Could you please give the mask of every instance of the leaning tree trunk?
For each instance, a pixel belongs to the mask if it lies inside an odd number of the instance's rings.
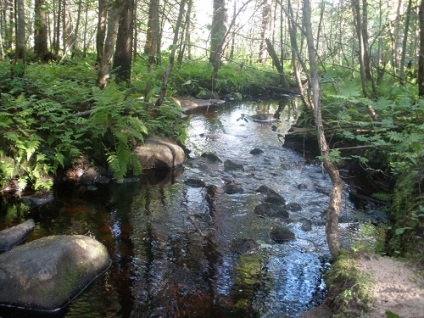
[[[269,39],[265,39],[267,50],[269,54],[272,59],[274,64],[278,71],[280,76],[280,82],[284,89],[289,89],[289,84],[284,73],[283,66],[279,59],[271,42]]]
[[[310,68],[311,93],[310,100],[314,108],[314,116],[317,132],[319,146],[325,169],[329,174],[333,184],[333,187],[330,196],[329,208],[327,212],[326,229],[327,242],[331,253],[333,257],[337,256],[341,247],[338,223],[342,201],[342,192],[344,185],[339,173],[338,169],[333,161],[329,157],[330,150],[327,142],[325,136],[320,103],[320,89],[319,78],[317,70],[316,54],[312,32],[311,21],[311,12],[309,0],[304,0],[304,23],[307,40],[308,52]]]

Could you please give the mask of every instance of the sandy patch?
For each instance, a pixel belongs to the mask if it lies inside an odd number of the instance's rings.
[[[362,256],[358,261],[358,265],[360,269],[371,274],[375,282],[374,289],[374,295],[375,301],[371,312],[365,315],[369,318],[386,318],[386,311],[390,311],[396,314],[402,318],[424,318],[424,278],[416,274],[406,262],[387,257],[371,256]]]

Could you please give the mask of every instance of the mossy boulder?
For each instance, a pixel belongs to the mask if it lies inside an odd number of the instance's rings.
[[[65,306],[71,301],[94,280],[102,274],[109,268],[111,261],[105,246],[91,237],[79,235],[62,235],[45,237],[15,248],[10,251],[0,255],[0,306],[17,307],[32,310],[55,311],[59,310]]]

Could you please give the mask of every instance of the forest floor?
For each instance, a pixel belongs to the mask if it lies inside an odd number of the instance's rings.
[[[405,261],[387,257],[383,257],[375,255],[363,255],[357,259],[357,265],[360,270],[371,275],[373,282],[373,291],[374,301],[370,312],[365,313],[363,317],[370,318],[384,318],[389,317],[412,318],[424,318],[424,278],[420,272]],[[324,305],[303,314],[300,318],[326,318],[332,315],[330,309]],[[387,311],[396,315],[386,315]]]

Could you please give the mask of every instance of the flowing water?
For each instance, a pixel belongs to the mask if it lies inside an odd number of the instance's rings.
[[[91,235],[106,245],[113,261],[111,269],[88,288],[63,311],[55,316],[76,317],[295,317],[320,303],[326,294],[322,276],[328,265],[329,253],[326,244],[324,230],[325,215],[331,183],[319,164],[307,163],[299,154],[283,147],[284,135],[297,116],[296,101],[288,98],[283,112],[275,102],[241,102],[194,111],[189,116],[187,147],[191,152],[183,168],[163,176],[148,177],[106,187],[94,192],[83,192],[68,188],[56,190],[54,203],[41,208],[26,210],[16,206],[5,214],[0,214],[0,230],[31,217],[36,221],[36,227],[29,240],[55,234],[80,234]],[[266,198],[263,192],[256,190],[265,185],[285,198],[288,217],[254,213]],[[271,231],[282,226],[289,228],[296,238],[287,242],[276,241],[270,238]],[[341,217],[342,222],[349,222],[361,215],[346,198]],[[279,120],[274,122],[252,121],[259,113],[261,119],[273,117],[277,111]],[[10,311],[4,317],[19,317],[28,314]],[[254,147],[261,151],[256,154],[250,154]],[[227,165],[229,159],[234,165]]]

